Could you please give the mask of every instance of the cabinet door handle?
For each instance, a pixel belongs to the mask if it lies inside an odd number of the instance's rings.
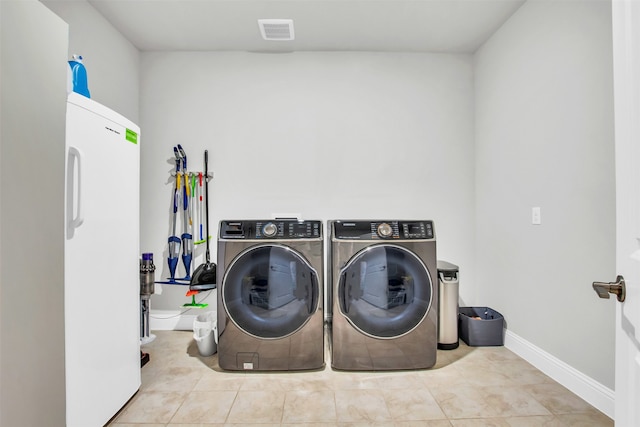
[[[69,147],[68,153],[67,166],[67,238],[70,239],[74,236],[75,229],[81,226],[84,220],[82,208],[82,153],[75,147]],[[77,191],[74,193],[74,172],[77,168]],[[74,200],[76,201],[77,209],[74,213]]]

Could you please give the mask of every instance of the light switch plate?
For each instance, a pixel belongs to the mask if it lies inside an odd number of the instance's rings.
[[[532,224],[535,225],[541,225],[541,208],[539,207],[532,207]]]

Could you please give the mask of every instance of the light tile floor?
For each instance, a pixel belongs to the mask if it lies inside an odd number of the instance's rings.
[[[152,358],[142,369],[142,385],[139,391],[108,425],[114,427],[144,427],[281,426],[329,427],[333,426],[423,427],[512,426],[613,426],[613,421],[504,347],[468,347],[462,341],[458,349],[451,351],[438,351],[437,366],[428,370],[388,372],[350,372],[332,371],[327,355],[327,366],[322,370],[299,372],[262,373],[254,372],[225,372],[218,367],[217,356],[201,357],[190,331],[155,331],[157,338],[143,348]]]

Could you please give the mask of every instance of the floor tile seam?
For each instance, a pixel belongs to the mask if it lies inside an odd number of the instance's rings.
[[[541,417],[551,417],[550,421],[554,421],[559,423],[564,426],[569,426],[564,422],[560,418],[553,414],[548,415],[524,415],[492,416],[487,416],[481,415],[475,416],[455,417],[447,418],[451,425],[451,421],[459,421],[488,420],[501,420],[505,421],[509,425],[511,425],[508,420],[511,419],[531,419]]]
[[[198,393],[206,393],[209,391],[202,391],[196,390],[186,394],[185,398],[172,416],[166,426],[170,427],[175,417],[182,407],[187,401],[189,397],[193,392]],[[235,393],[233,402],[229,406],[223,423],[211,423],[212,424],[224,424],[226,423],[234,403],[237,397],[237,392],[232,390],[227,390]],[[175,424],[193,424],[193,422],[181,422]],[[209,423],[197,423],[206,425],[211,424]],[[218,390],[213,392],[219,392]],[[141,424],[142,427],[145,424]]]
[[[239,391],[237,390],[235,391],[234,392],[234,396],[233,400],[229,406],[226,412],[226,414],[223,422],[221,423],[223,424],[227,424],[229,421],[229,417],[236,402],[236,401],[238,398]]]
[[[499,417],[496,418],[513,419],[523,419],[530,418],[549,417],[551,421],[556,421],[563,425],[567,425],[565,423],[560,420],[556,414],[550,414],[546,415],[515,415]]]
[[[168,422],[162,424],[165,424],[165,426],[170,424],[173,419],[180,410],[187,400],[190,393],[186,393],[183,398],[182,401],[179,406],[177,406],[175,410],[171,415],[171,416],[168,421]]]
[[[446,387],[446,385],[440,384],[430,384],[426,381],[429,378],[425,378],[423,382],[425,382],[425,388],[426,388],[430,391],[441,388]],[[464,377],[461,377],[461,382],[451,386],[452,387],[459,387],[461,384],[470,387],[473,385]]]
[[[256,391],[247,388],[249,381],[253,380],[256,376],[251,376],[251,373],[244,372],[241,374],[234,372],[221,371],[222,374],[231,374],[233,379],[237,380],[239,383],[237,388],[235,391],[239,392],[242,391]]]
[[[198,386],[191,391],[196,392],[227,392],[231,391],[236,392],[241,391],[237,388],[236,388],[226,387],[228,388],[222,387],[217,387],[219,388],[211,387],[207,387],[203,386],[199,389]]]
[[[586,415],[595,416],[600,414],[608,418],[609,417],[599,411],[597,412],[593,412],[595,411],[590,408],[585,409],[587,410],[571,411],[562,411],[564,410],[556,411],[551,411],[553,415],[558,416],[583,415]]]
[[[129,408],[139,399],[142,394],[143,393],[141,389],[137,390],[134,394],[120,410],[115,414],[111,420],[112,423],[118,423],[119,418],[121,418],[128,408]]]
[[[484,414],[485,410],[484,409],[482,415],[466,416],[467,415],[458,417],[453,414],[449,414],[445,409],[441,403],[436,397],[431,390],[429,390],[432,395],[442,411],[444,413],[448,420],[471,419],[475,419],[500,418],[500,415],[496,413]],[[479,396],[479,398],[482,402],[486,408],[490,408],[493,412],[493,406],[486,399],[484,395]]]
[[[468,373],[468,370],[491,368],[491,364],[486,362],[466,362],[468,361],[462,362],[459,361],[451,364],[446,367],[452,369],[462,375]]]
[[[338,407],[337,396],[334,391],[334,403],[336,410],[336,425],[341,424],[339,423],[346,424],[351,424],[360,423],[363,421],[356,421],[352,420],[340,421],[340,416],[338,412]],[[380,420],[375,420],[375,422],[382,422],[393,421],[388,405],[385,398],[383,394],[380,390],[376,389],[363,389],[361,390],[374,391],[378,391],[379,395],[383,400],[385,404],[385,408],[387,413],[390,417],[388,419]],[[358,391],[356,390],[339,390],[342,391]],[[372,420],[364,421],[365,422],[369,422]]]
[[[514,378],[508,373],[504,373],[504,367],[507,366],[512,367],[514,362],[515,361],[487,361],[486,366],[492,372],[499,373],[504,375],[508,378],[513,380]],[[518,367],[512,374],[516,372],[519,373],[525,372],[532,373],[541,373],[540,370],[530,365],[525,365],[527,366]],[[480,369],[480,367],[474,366],[469,366],[467,362],[453,366],[459,371],[467,371],[475,369]]]
[[[337,411],[336,402],[335,391],[331,390],[289,390],[285,392],[282,415],[281,425],[294,425],[298,423],[300,424],[323,423],[337,423]],[[297,391],[302,391],[306,393],[312,393],[326,391],[331,392],[333,397],[333,405],[335,417],[334,420],[330,421],[323,420],[321,421],[316,420],[312,421],[298,421],[293,423],[285,421],[285,417],[287,406],[287,398],[290,393],[296,392]]]
[[[140,394],[140,400],[144,394],[144,396],[162,394],[160,395],[173,394],[179,394],[183,400],[180,404],[171,415],[169,422],[171,421],[182,405],[186,400],[189,394],[188,392],[180,391],[147,391]],[[134,402],[132,401],[128,402],[126,406],[121,409],[122,411],[114,421],[120,423],[119,418],[125,414],[132,407]],[[135,422],[131,424],[139,424],[141,425],[148,424],[147,422],[141,423]],[[161,421],[159,424],[167,424]],[[121,424],[129,424],[128,422]]]
[[[191,387],[187,389],[188,388],[184,388],[168,389],[162,388],[156,389],[155,387],[153,388],[146,388],[145,391],[150,392],[156,391],[167,392],[172,393],[170,392],[186,393],[188,394],[195,390],[196,385],[198,384],[199,380],[189,380],[190,383],[192,383]],[[162,387],[162,383],[157,386]]]
[[[282,408],[280,412],[280,419],[279,424],[281,427],[284,422],[284,420],[286,405],[286,399],[287,391],[283,391],[284,395],[283,394],[282,404]]]
[[[543,384],[545,382],[520,382],[517,380],[506,375],[504,379],[495,379],[495,383],[487,383],[487,381],[478,382],[479,380],[474,379],[468,375],[464,375],[459,371],[463,382],[470,387],[523,387],[528,385]]]
[[[516,385],[509,386],[509,387],[525,394],[528,398],[528,401],[534,401],[548,412],[547,414],[517,415],[495,415],[498,417],[507,417],[530,416],[543,416],[556,415],[549,407],[539,400],[528,391],[525,389]],[[493,386],[489,386],[484,389],[486,392],[490,389],[498,389],[503,390],[508,387],[495,385]],[[481,397],[482,401],[490,407],[493,407],[490,402],[487,401],[488,393],[484,393]]]
[[[445,417],[445,419],[450,420],[450,418],[447,413],[442,406],[436,397],[431,390],[427,387],[427,391],[431,396],[433,400],[438,406],[441,412],[442,412]]]
[[[548,411],[550,415],[560,415],[582,413],[591,413],[589,410],[585,411],[560,412],[553,409],[553,403],[547,404],[539,399],[525,386],[520,386],[516,385],[512,388],[515,388],[529,396],[530,399],[536,402]]]
[[[389,405],[382,389],[378,388],[374,390],[376,390],[382,398],[385,404],[386,413],[387,413],[389,417],[389,421],[394,421],[392,413],[389,407]],[[388,420],[384,420],[382,421],[386,421]]]

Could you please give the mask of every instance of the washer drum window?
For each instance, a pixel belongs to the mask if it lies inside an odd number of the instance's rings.
[[[356,329],[367,335],[379,338],[396,338],[409,332],[419,325],[430,309],[433,289],[430,275],[425,265],[413,252],[401,247],[390,245],[378,245],[366,248],[354,255],[341,272],[338,288],[339,307],[342,313]]]
[[[301,255],[287,247],[278,245],[267,245],[250,248],[238,255],[231,263],[224,277],[221,291],[223,304],[231,320],[242,330],[256,338],[283,338],[299,330],[317,309],[319,290],[317,273]]]

